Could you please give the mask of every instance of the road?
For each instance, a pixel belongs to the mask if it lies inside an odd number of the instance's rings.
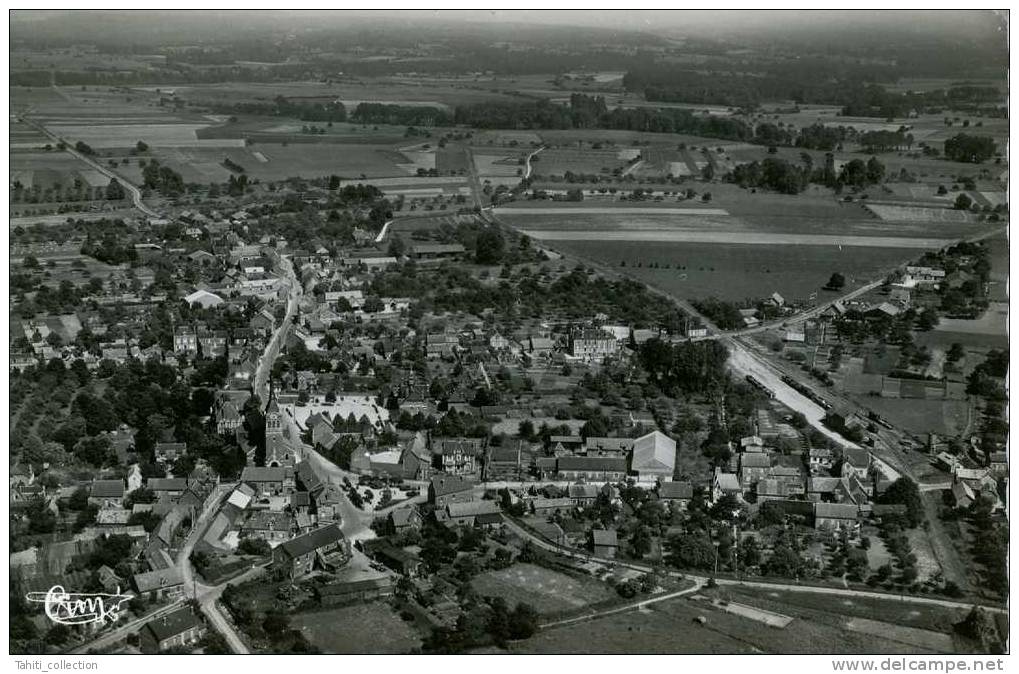
[[[297,311],[299,299],[304,290],[297,277],[291,260],[280,256],[280,264],[283,268],[288,279],[288,296],[286,313],[282,321],[273,334],[258,362],[252,385],[254,394],[259,395],[263,409],[268,405],[269,391],[269,379],[273,365],[280,352]]]
[[[525,166],[524,179],[529,179],[532,173],[532,159],[539,153],[546,148],[543,146],[537,149],[533,152],[527,155],[525,162]]]
[[[123,177],[98,162],[74,149],[70,144],[65,142],[63,150],[111,179],[116,179],[130,195],[135,208],[150,217],[159,218],[159,214],[144,203],[141,192],[137,187]],[[19,120],[44,134],[56,144],[63,142],[59,137],[52,133],[43,125],[35,122],[23,116],[19,116]]]
[[[386,221],[374,241],[376,243],[382,243],[384,240],[389,228],[393,224],[394,220]]]
[[[175,558],[175,566],[182,572],[184,590],[182,596],[175,601],[148,614],[102,634],[97,638],[74,649],[71,653],[83,653],[88,650],[102,650],[118,643],[150,621],[168,614],[179,608],[189,599],[197,599],[203,611],[208,615],[207,606],[212,606],[213,613],[219,613],[213,604],[227,585],[242,581],[243,576],[216,586],[208,586],[196,580],[190,558],[191,554],[218,508],[221,499],[232,489],[234,485],[225,483],[216,486],[216,495],[208,501],[207,505],[199,515]],[[221,629],[217,627],[229,643],[233,640],[240,641],[228,623]],[[210,615],[210,619],[216,624],[215,618]]]

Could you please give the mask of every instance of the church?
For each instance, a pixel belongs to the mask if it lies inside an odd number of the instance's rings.
[[[293,467],[296,463],[295,453],[289,439],[285,434],[282,413],[271,384],[270,385],[270,399],[265,414],[265,467],[288,466]]]

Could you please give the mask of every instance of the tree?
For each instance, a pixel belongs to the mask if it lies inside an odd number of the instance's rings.
[[[835,291],[840,290],[845,286],[846,280],[843,274],[836,272],[831,275],[831,276],[825,288],[826,289]]]
[[[283,635],[288,630],[290,625],[288,617],[276,608],[268,612],[262,624],[263,629],[272,639],[276,639]]]
[[[672,564],[680,568],[705,569],[713,568],[716,551],[707,533],[703,531],[693,533],[684,533],[669,540]]]
[[[139,152],[144,152],[148,151],[149,147],[144,141],[139,140],[136,144],[136,150]]]
[[[476,244],[475,257],[478,264],[494,265],[499,263],[503,258],[505,246],[505,240],[498,230],[491,228],[483,231],[478,235]]]
[[[954,204],[956,210],[968,210],[973,202],[971,198],[965,193],[960,193],[957,197]]]
[[[641,559],[651,551],[651,544],[652,542],[650,529],[646,526],[640,525],[633,532],[629,540],[631,553],[636,559]]]
[[[944,151],[945,157],[950,160],[971,163],[980,163],[992,157],[996,150],[996,145],[993,139],[989,137],[976,136],[960,133],[944,142]]]
[[[901,504],[906,506],[907,513],[906,518],[910,527],[918,527],[923,521],[925,516],[923,503],[918,486],[913,480],[907,477],[901,477],[892,483],[879,498],[880,502],[886,504]]]
[[[107,200],[112,201],[123,200],[125,197],[125,192],[123,187],[116,178],[112,178],[106,188],[105,195]]]
[[[948,362],[955,363],[962,359],[965,355],[965,350],[961,343],[957,342],[951,343],[951,345],[946,355]]]
[[[509,637],[516,640],[529,638],[537,631],[538,625],[538,613],[531,605],[524,603],[518,603],[516,607],[510,615],[508,627]]]

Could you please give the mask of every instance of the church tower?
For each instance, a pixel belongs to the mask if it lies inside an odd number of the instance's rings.
[[[265,465],[270,467],[275,466],[293,466],[295,462],[292,450],[287,439],[284,435],[282,414],[277,400],[272,382],[270,382],[269,402],[265,414],[265,444],[266,448]]]

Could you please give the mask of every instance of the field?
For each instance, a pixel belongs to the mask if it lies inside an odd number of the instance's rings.
[[[540,614],[557,613],[570,608],[578,608],[610,598],[614,595],[608,587],[593,579],[579,579],[554,571],[530,564],[516,564],[506,569],[484,572],[472,581],[473,588],[482,596],[502,596],[511,607],[518,602],[530,603]]]
[[[72,184],[77,177],[91,185],[94,171],[91,166],[65,152],[54,150],[49,152],[36,152],[18,151],[10,154],[10,181],[20,181],[25,188],[36,186],[45,189],[57,184],[68,186]],[[110,181],[106,179],[98,183],[104,186]]]
[[[793,622],[783,629],[763,626],[759,621],[726,612],[705,601],[678,599],[653,605],[640,610],[542,631],[527,641],[511,644],[512,653],[668,654],[723,654],[780,653],[786,654],[871,653],[921,653],[940,652],[953,642],[949,620],[942,621],[941,616],[951,616],[947,610],[909,607],[910,614],[892,624],[901,608],[889,602],[877,600],[833,602],[832,598],[791,593],[774,593],[776,599],[762,599],[755,591],[719,593],[719,597],[793,617]],[[876,615],[887,617],[889,623],[861,622],[862,618]],[[930,628],[927,618],[933,615],[948,628]],[[810,601],[824,601],[824,607],[817,611]],[[708,620],[703,625],[694,621],[701,615]],[[883,627],[883,634],[874,634],[876,626]]]
[[[886,398],[875,396],[860,397],[863,404],[887,419],[893,424],[917,435],[922,435],[931,432],[947,436],[954,436],[960,433],[967,427],[968,402],[964,400],[935,400]]]
[[[747,245],[734,235],[727,244],[659,242],[654,244],[628,241],[554,241],[551,248],[598,261],[663,290],[687,298],[715,297],[736,301],[767,296],[776,291],[789,300],[806,299],[816,291],[822,301],[826,294],[820,290],[834,271],[840,270],[850,276],[847,290],[851,289],[855,279],[862,282],[914,257],[916,252],[905,249],[821,246]]]
[[[332,609],[291,615],[291,623],[294,629],[301,631],[310,642],[328,654],[405,654],[420,646],[420,636],[384,602],[373,602]]]

